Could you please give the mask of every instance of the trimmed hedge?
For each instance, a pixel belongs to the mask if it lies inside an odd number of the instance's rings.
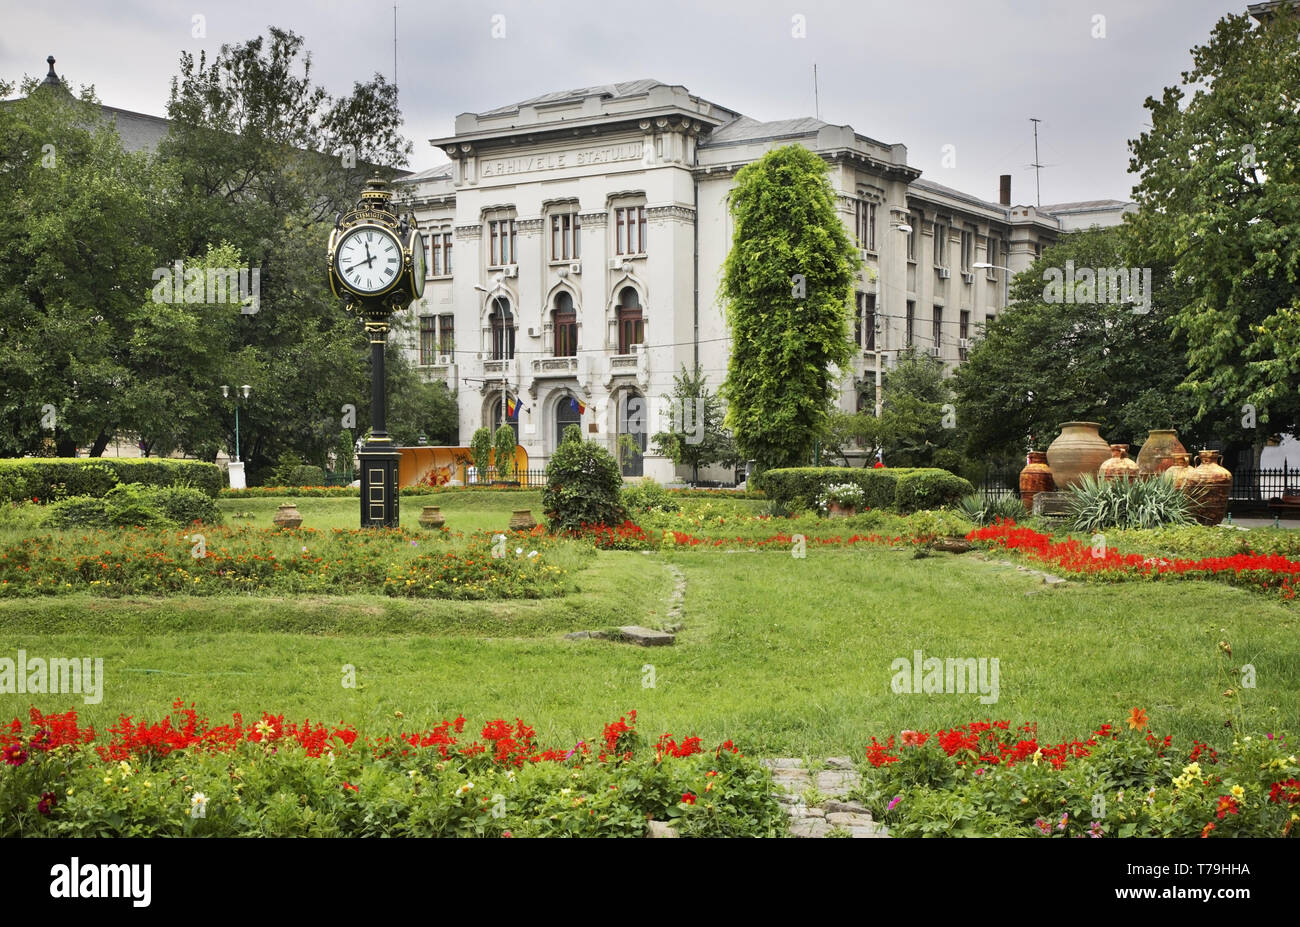
[[[873,468],[805,467],[801,468],[781,468],[765,471],[755,477],[762,491],[775,503],[791,508],[810,510],[815,508],[817,498],[828,486],[839,483],[853,483],[863,488],[867,508],[907,512],[953,504],[974,491],[969,482],[945,470],[930,468]]]
[[[187,487],[152,487],[139,484],[122,484],[112,489],[102,497],[76,496],[51,503],[45,510],[44,524],[54,528],[158,526],[166,525],[185,527],[197,521],[205,524],[220,525],[224,519],[215,501],[202,491]]]
[[[139,484],[157,487],[188,485],[215,499],[222,486],[222,472],[216,465],[202,461],[165,458],[19,458],[0,460],[0,502],[16,502],[36,499],[41,501],[78,496],[101,497],[118,484]]]

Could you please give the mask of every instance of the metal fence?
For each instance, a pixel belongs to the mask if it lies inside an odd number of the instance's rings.
[[[1293,469],[1286,466],[1281,468],[1259,469],[1239,468],[1233,472],[1233,482],[1230,494],[1230,501],[1242,504],[1257,503],[1261,504],[1286,496],[1300,496],[1300,469]],[[977,489],[989,498],[998,498],[1018,494],[1019,469],[1008,469],[989,472]]]
[[[495,483],[505,483],[509,485],[515,485],[526,488],[543,488],[547,485],[546,473],[545,469],[532,469],[516,471],[511,474],[509,479],[503,480],[499,479],[494,468],[490,468],[486,471],[479,471],[471,467],[465,469],[465,486],[489,486]]]

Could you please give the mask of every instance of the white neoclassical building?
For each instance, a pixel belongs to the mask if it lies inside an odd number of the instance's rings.
[[[734,233],[727,203],[737,170],[777,146],[800,143],[827,160],[842,219],[862,250],[863,271],[858,280],[852,368],[842,372],[839,405],[846,410],[874,407],[876,366],[910,344],[955,366],[984,323],[1006,304],[1008,275],[1026,267],[1062,231],[1088,221],[1010,202],[1010,176],[1001,178],[999,203],[926,181],[907,161],[907,150],[810,117],[763,123],[698,97],[681,86],[645,79],[542,95],[516,104],[457,117],[453,136],[431,140],[451,159],[450,164],[404,178],[397,185],[427,237],[429,278],[424,296],[413,304],[413,360],[431,377],[443,378],[458,392],[462,443],[479,427],[511,422],[534,467],[544,465],[570,423],[616,452],[623,433],[647,450],[624,465],[624,473],[668,481],[685,474],[647,448],[646,434],[658,430],[659,397],[671,391],[673,376],[698,361],[715,391],[725,377],[730,340],[719,296],[720,272]],[[1114,225],[1125,203],[1087,216]]]

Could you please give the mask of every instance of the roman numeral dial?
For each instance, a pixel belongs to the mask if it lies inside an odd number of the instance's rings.
[[[402,269],[402,249],[397,239],[384,229],[371,226],[359,226],[347,232],[340,240],[335,253],[335,271],[340,281],[355,292],[369,295],[383,292],[391,288],[398,279]]]

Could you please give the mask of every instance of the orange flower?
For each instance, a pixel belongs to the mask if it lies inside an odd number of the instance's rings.
[[[1129,728],[1140,731],[1146,729],[1148,721],[1148,715],[1142,708],[1134,707],[1131,712],[1128,722]]]
[[[1216,825],[1212,822],[1209,822],[1203,829],[1201,833],[1201,838],[1208,838],[1211,831],[1215,829]]]

